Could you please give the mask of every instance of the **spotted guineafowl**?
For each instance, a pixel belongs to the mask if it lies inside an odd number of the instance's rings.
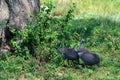
[[[76,61],[79,65],[79,57],[75,50],[71,48],[60,48],[60,43],[61,42],[57,43],[57,49],[58,53],[59,53],[63,54],[64,58],[68,60],[69,63],[69,60]]]
[[[100,59],[98,55],[94,53],[92,53],[86,49],[85,49],[83,45],[84,41],[82,39],[80,42],[80,46],[81,45],[79,50],[77,50],[77,52],[79,56],[84,63],[84,65],[92,66],[93,65],[98,65],[98,67],[100,63]]]

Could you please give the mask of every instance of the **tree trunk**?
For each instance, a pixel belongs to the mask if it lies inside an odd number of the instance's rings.
[[[35,15],[34,14],[39,11],[40,7],[40,5],[38,4],[40,4],[39,0],[6,0],[6,2],[8,5],[10,13],[10,17],[8,22],[9,24],[10,25],[17,29],[20,29],[24,26],[29,22],[30,18],[28,15],[31,14]]]
[[[2,31],[2,29],[6,26],[4,24],[6,23],[9,18],[9,10],[7,5],[5,1],[6,0],[0,0],[0,40],[2,37],[2,33],[1,35]]]
[[[8,24],[12,27],[18,30],[27,25],[27,24],[30,20],[31,19],[29,15],[35,15],[38,11],[39,13],[40,7],[40,0],[0,0],[0,22],[4,20],[8,21],[7,22],[7,24]],[[2,43],[4,43],[3,49],[4,48],[6,44],[5,43],[9,41],[12,35],[11,34],[9,30],[7,29],[3,29],[2,33],[3,32],[2,36],[3,34],[2,39]],[[1,29],[1,25],[0,27]]]

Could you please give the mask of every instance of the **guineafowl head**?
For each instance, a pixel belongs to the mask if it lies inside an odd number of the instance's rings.
[[[58,53],[63,53],[63,49],[61,47],[60,49],[60,44],[61,44],[59,40],[56,45],[56,50],[57,48]]]
[[[56,45],[58,49],[59,46],[60,48],[60,41],[56,43],[58,44]]]
[[[81,48],[85,47],[83,45],[85,40],[83,39],[81,40],[80,41],[80,48]]]
[[[83,42],[84,44],[84,39],[83,39],[81,40],[80,41],[80,48],[77,50],[78,49],[74,49],[77,54],[82,51],[83,48],[84,50]]]
[[[81,45],[86,41],[83,39],[81,40],[80,41],[80,45]]]

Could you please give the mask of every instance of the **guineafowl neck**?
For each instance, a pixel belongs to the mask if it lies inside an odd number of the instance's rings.
[[[62,49],[60,47],[60,43],[57,43],[57,46],[56,46],[58,53],[62,53]]]
[[[64,48],[62,48],[58,47],[57,49],[58,53],[61,53],[59,54],[64,53]]]
[[[80,48],[84,48],[83,41],[81,39],[80,44]]]
[[[84,48],[84,45],[82,44],[80,44],[80,48]]]

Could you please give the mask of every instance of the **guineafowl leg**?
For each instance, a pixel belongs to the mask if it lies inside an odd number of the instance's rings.
[[[67,59],[67,62],[69,66],[70,64],[69,59]]]
[[[62,66],[66,67],[67,66],[66,61],[66,59],[62,61]]]
[[[98,62],[97,66],[100,67],[100,64]]]
[[[83,63],[81,64],[80,64],[84,69],[86,65]]]
[[[78,64],[80,64],[79,59],[77,59],[76,62]]]

